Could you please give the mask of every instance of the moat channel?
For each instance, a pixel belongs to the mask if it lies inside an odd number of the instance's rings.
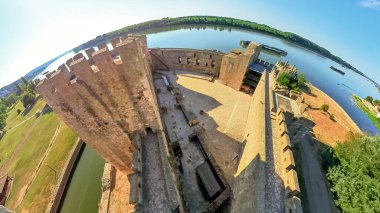
[[[86,145],[78,156],[75,166],[73,170],[60,205],[59,212],[64,213],[74,213],[79,212],[83,213],[92,212],[98,212],[98,204],[100,200],[101,196],[101,179],[105,162],[92,148]]]
[[[209,49],[227,52],[235,48],[242,48],[239,44],[241,40],[250,40],[285,50],[289,54],[285,57],[278,56],[263,52],[260,54],[259,58],[274,64],[278,60],[287,61],[297,66],[300,72],[306,75],[307,80],[327,94],[342,106],[342,107],[352,118],[362,130],[374,134],[380,134],[380,133],[363,112],[356,108],[351,99],[352,94],[356,94],[362,97],[369,95],[376,99],[380,99],[380,95],[376,87],[363,77],[352,71],[345,68],[329,59],[315,53],[293,44],[275,37],[259,33],[227,28],[220,30],[216,27],[202,27],[197,28],[177,29],[165,32],[161,28],[156,34],[154,30],[150,31],[148,36],[148,47]],[[97,212],[98,205],[101,195],[101,180],[104,164],[104,160],[93,151],[90,147],[86,146],[74,170],[68,186],[66,194],[62,201],[61,212]],[[61,64],[65,62],[68,58],[74,56],[74,52],[69,52],[50,65],[46,70],[53,70]],[[330,66],[338,67],[346,73],[344,76],[336,72],[330,70]]]

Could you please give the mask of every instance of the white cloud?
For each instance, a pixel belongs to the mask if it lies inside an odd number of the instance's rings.
[[[380,0],[361,0],[359,3],[359,5],[363,7],[375,9],[380,8]]]

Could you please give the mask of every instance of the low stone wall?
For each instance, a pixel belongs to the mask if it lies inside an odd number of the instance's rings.
[[[198,72],[209,74],[216,76],[218,76],[220,70],[222,58],[225,54],[217,51],[206,50],[184,49],[158,48],[153,48],[149,49],[150,51],[152,60],[153,70],[182,70]]]
[[[70,153],[67,161],[58,180],[58,184],[57,184],[55,189],[54,190],[52,198],[47,208],[46,213],[55,213],[57,212],[64,192],[73,167],[83,145],[83,141],[79,138],[77,141],[75,146]]]
[[[111,191],[112,178],[112,174],[113,168],[111,164],[107,162],[106,162],[104,166],[104,169],[102,177],[102,195],[99,207],[99,213],[107,213],[109,208]]]
[[[284,184],[285,188],[285,213],[292,212],[302,212],[302,207],[300,197],[299,199],[300,190],[297,173],[295,170],[295,163],[293,155],[291,148],[293,147],[289,138],[284,112],[280,109],[278,109],[277,116],[277,123],[279,130],[279,136],[281,155],[284,170],[283,175]]]
[[[164,141],[167,141],[164,132],[158,132],[157,137],[158,137],[158,141],[163,169],[164,176],[167,189],[170,206],[172,210],[172,212],[180,212],[181,206],[181,199],[177,186],[176,180],[172,171],[169,161],[170,156],[168,147],[167,146]]]

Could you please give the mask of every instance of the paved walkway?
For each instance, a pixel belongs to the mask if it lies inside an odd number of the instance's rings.
[[[274,122],[273,123],[271,118],[270,101],[270,97],[269,93],[271,92],[269,82],[269,73],[266,72],[265,97],[265,103],[266,101],[265,110],[266,136],[266,161],[265,170],[266,174],[265,195],[265,212],[271,212],[269,213],[278,212],[284,212],[284,186],[283,181],[279,173],[282,168],[280,159],[281,159],[277,144],[278,142],[277,132],[277,128]]]
[[[143,212],[149,213],[164,212],[171,212],[169,205],[169,201],[167,198],[167,194],[166,187],[160,154],[159,146],[158,142],[157,135],[153,133],[148,133],[148,135],[143,139],[142,144],[142,180]]]

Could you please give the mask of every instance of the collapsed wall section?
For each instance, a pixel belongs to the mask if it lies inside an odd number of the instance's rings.
[[[220,52],[216,51],[212,51],[189,49],[182,49],[160,48],[151,48],[150,50],[152,61],[152,67],[156,70],[182,70],[198,72],[210,74],[218,77],[221,64],[222,58],[224,54]]]
[[[151,81],[151,66],[145,36],[130,36],[125,39],[111,42],[114,50],[109,52],[107,45],[99,45],[98,52],[91,49],[86,51],[88,55],[88,60],[80,53],[67,62],[68,68],[64,63],[49,78],[44,80],[37,86],[37,90],[48,104],[56,111],[66,124],[76,131],[81,138],[98,152],[102,157],[127,174],[131,174],[137,170],[133,162],[133,149],[139,152],[140,148],[133,142],[132,135],[137,132],[144,134],[146,128],[150,128],[154,131],[162,128],[158,112],[157,103]]]

